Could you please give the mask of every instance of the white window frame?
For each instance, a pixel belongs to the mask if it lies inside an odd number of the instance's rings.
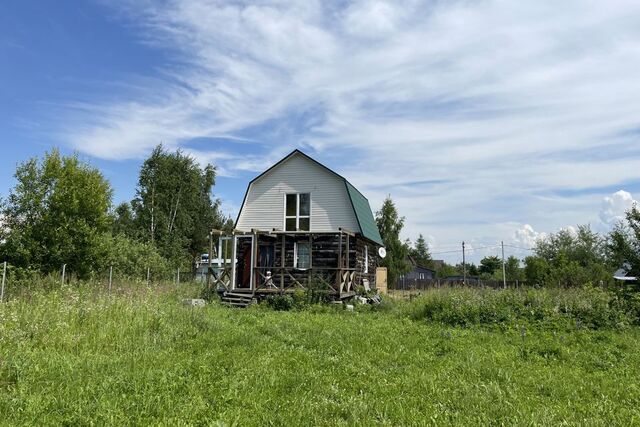
[[[309,242],[294,242],[294,266],[293,266],[295,269],[306,270],[312,266],[310,265],[307,267],[300,268],[298,265],[298,252],[299,246],[301,243],[306,245],[308,246],[309,254],[309,264],[311,264],[311,246]]]
[[[300,219],[309,219],[309,230],[302,230],[305,231],[311,231],[311,224],[312,193],[310,192],[304,192],[300,193],[285,193],[283,205],[284,205],[284,214],[283,231],[300,231]],[[300,194],[309,194],[309,215],[300,215]],[[296,198],[296,216],[287,216],[287,197],[295,194]],[[287,219],[296,219],[296,230],[287,230]]]
[[[364,248],[364,274],[368,274],[369,272],[369,256],[368,245],[365,245]]]

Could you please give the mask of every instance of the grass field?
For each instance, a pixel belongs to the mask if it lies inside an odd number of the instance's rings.
[[[367,425],[640,425],[640,330],[636,327],[601,330],[531,327],[514,323],[495,326],[452,327],[399,314],[402,310],[349,312],[320,306],[303,311],[276,312],[261,308],[234,310],[214,304],[199,309],[180,305],[180,298],[196,291],[186,286],[179,291],[141,291],[110,297],[67,289],[8,302],[0,306],[0,424],[7,425]]]

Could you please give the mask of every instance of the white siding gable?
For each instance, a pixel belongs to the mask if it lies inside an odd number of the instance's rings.
[[[285,195],[289,193],[311,193],[311,231],[337,231],[340,227],[356,232],[361,232],[343,179],[313,161],[298,153],[294,153],[291,157],[281,163],[256,180],[250,186],[236,226],[237,230],[248,231],[252,229],[268,230],[275,229],[284,230],[284,213]]]

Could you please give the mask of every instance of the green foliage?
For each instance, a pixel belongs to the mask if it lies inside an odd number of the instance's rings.
[[[581,286],[587,283],[607,284],[612,282],[612,268],[608,259],[607,242],[605,238],[591,230],[589,226],[579,226],[575,233],[565,229],[550,235],[538,242],[535,248],[535,255],[525,258],[525,275],[528,283],[549,286],[559,286],[572,287]]]
[[[523,281],[525,277],[523,268],[520,267],[520,260],[514,256],[509,256],[505,261],[505,273],[507,281]]]
[[[460,263],[455,266],[455,274],[459,275],[463,275],[466,267],[466,272],[467,276],[479,276],[480,274],[480,270],[477,265],[476,265],[472,263],[466,263],[466,266],[461,263]]]
[[[281,295],[273,295],[266,298],[266,302],[268,306],[274,310],[279,311],[288,311],[294,308],[295,303],[294,299],[291,295],[287,294],[283,294]]]
[[[485,256],[480,262],[479,273],[484,276],[488,277],[492,277],[495,273],[500,272],[501,274],[502,268],[502,261],[499,257],[495,256]]]
[[[5,225],[0,241],[5,240],[0,250],[1,255],[15,266],[34,269],[47,273],[59,270],[63,264],[67,264],[67,270],[81,277],[87,277],[92,269],[100,263],[99,251],[101,235],[109,230],[111,218],[108,214],[111,203],[112,191],[109,184],[98,170],[79,160],[77,156],[62,156],[55,149],[40,159],[34,158],[18,166],[15,176],[17,183],[2,209]]]
[[[160,277],[166,277],[170,275],[175,265],[170,265],[168,261],[162,256],[154,246],[133,240],[122,234],[113,236],[110,234],[105,234],[101,237],[100,256],[100,262],[96,269],[98,272],[105,272],[112,266],[114,270],[114,274],[130,278],[145,278],[148,268],[152,269],[153,274]],[[187,271],[191,268],[187,260],[182,266],[183,271]]]
[[[640,374],[640,328],[594,331],[582,328],[548,330],[531,324],[493,328],[473,327],[462,328],[406,319],[394,311],[384,312],[233,310],[213,303],[201,309],[183,306],[179,301],[198,292],[196,287],[154,289],[137,286],[110,297],[95,293],[94,287],[69,287],[0,305],[0,424],[17,425],[327,425],[628,425],[640,418],[640,400],[637,393]]]
[[[407,246],[400,239],[400,233],[404,225],[404,217],[400,217],[394,203],[389,196],[384,201],[380,210],[376,214],[376,222],[387,251],[387,257],[381,261],[382,266],[386,267],[388,272],[388,283],[395,283],[398,277],[406,272],[410,271],[411,267],[407,261],[408,250]]]
[[[432,260],[427,243],[423,235],[420,234],[413,247],[409,247],[408,251],[410,255],[417,264],[417,265],[428,268],[431,268],[432,264]]]
[[[221,229],[229,226],[229,221],[220,214],[218,200],[212,200],[211,192],[215,183],[216,172],[214,166],[208,165],[202,170],[192,157],[184,154],[179,150],[174,153],[168,152],[161,146],[157,146],[141,168],[136,197],[132,203],[136,234],[146,242],[156,246],[164,257],[170,260],[180,260],[187,256],[193,259],[208,247],[208,236],[211,229]],[[126,214],[121,221],[126,223]]]
[[[452,265],[446,263],[442,263],[441,265],[436,268],[436,274],[438,278],[445,278],[451,276],[457,275],[458,271],[456,267]]]
[[[593,287],[587,287],[580,289],[516,289],[503,290],[460,288],[452,288],[434,289],[413,300],[407,308],[409,315],[414,319],[424,319],[454,326],[466,326],[482,324],[489,325],[513,325],[519,323],[533,323],[551,327],[571,328],[577,326],[594,329],[626,327],[632,324],[638,324],[638,318],[640,314],[633,300],[624,300],[612,293]]]
[[[134,216],[131,205],[130,203],[124,202],[117,206],[113,214],[112,234],[117,235],[121,234],[131,238],[139,238],[140,234],[136,228],[134,220]]]
[[[626,221],[617,225],[610,234],[607,244],[612,264],[616,269],[626,264],[630,267],[629,274],[632,276],[640,276],[640,211],[635,204],[626,214]]]

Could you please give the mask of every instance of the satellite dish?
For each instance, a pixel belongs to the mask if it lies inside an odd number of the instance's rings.
[[[378,251],[379,256],[384,259],[386,257],[387,253],[386,249],[384,247],[380,247]]]

